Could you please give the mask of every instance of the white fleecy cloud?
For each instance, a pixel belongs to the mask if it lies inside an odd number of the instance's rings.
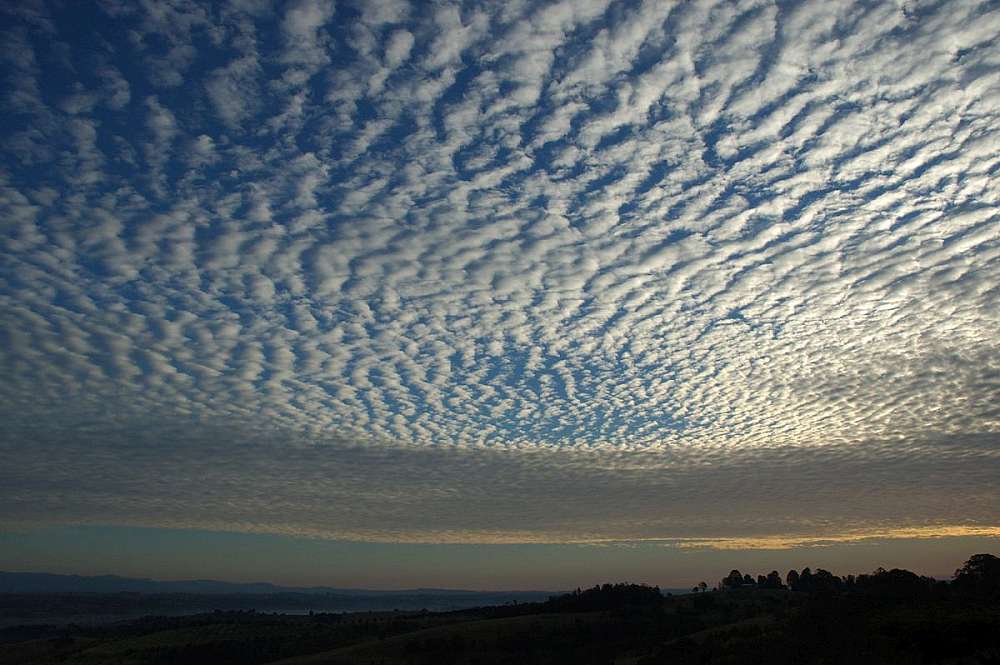
[[[24,470],[17,497],[41,497],[44,473],[61,458],[79,475],[143,439],[142,477],[161,464],[187,464],[206,428],[215,433],[206,464],[227,462],[230,472],[210,471],[204,515],[178,499],[181,476],[167,474],[160,486],[108,487],[171,522],[209,526],[252,522],[256,492],[297,502],[304,517],[281,521],[278,510],[254,528],[373,538],[541,540],[784,534],[851,525],[987,523],[998,507],[988,477],[996,468],[1000,254],[996,185],[998,65],[996,8],[973,1],[921,12],[892,4],[588,3],[441,5],[425,13],[400,3],[337,4],[309,2],[282,7],[104,6],[132,27],[98,59],[56,59],[42,34],[65,34],[58,11],[14,17],[5,42],[6,106],[19,119],[4,130],[3,368],[7,426],[2,440]],[[352,455],[369,491],[353,518],[324,507],[324,492],[346,500],[334,460],[355,446],[386,452]],[[66,483],[77,509],[46,508],[66,520],[147,520],[100,503],[96,485]],[[300,497],[289,484],[307,465],[285,460],[282,446],[312,455],[316,490]],[[280,470],[252,489],[238,483],[265,463]],[[407,501],[428,516],[424,524],[405,526],[399,512]],[[147,419],[158,436],[129,434]],[[217,423],[241,423],[240,435],[218,430]],[[84,45],[55,40],[71,55]],[[390,472],[382,455],[406,462]],[[281,442],[244,432],[278,432]],[[20,499],[10,518],[31,512]],[[727,510],[735,495],[746,510]]]

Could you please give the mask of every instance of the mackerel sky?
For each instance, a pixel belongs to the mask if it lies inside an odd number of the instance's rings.
[[[996,2],[661,2],[217,2],[105,0],[98,2],[8,2],[0,11],[3,86],[0,169],[0,522],[6,529],[93,525],[208,530],[397,544],[661,543],[667,548],[780,548],[878,538],[997,537],[1000,530],[1000,7]]]

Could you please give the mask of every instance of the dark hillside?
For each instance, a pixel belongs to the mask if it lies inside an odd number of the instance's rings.
[[[755,577],[734,571],[713,591],[666,597],[657,588],[631,584],[607,584],[535,602],[489,606],[450,612],[373,612],[346,614],[279,615],[254,612],[217,612],[178,617],[153,617],[101,626],[31,626],[0,629],[0,664],[137,665],[317,664],[406,665],[573,665],[800,664],[920,664],[983,665],[1000,663],[1000,596],[997,592],[997,558],[984,554],[973,557],[946,583],[897,569],[840,577],[820,569],[789,572],[784,582],[775,574]]]

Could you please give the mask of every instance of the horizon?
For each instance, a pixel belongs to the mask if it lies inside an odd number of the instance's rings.
[[[109,579],[158,583],[218,583],[236,586],[267,586],[280,589],[279,593],[294,593],[298,590],[328,590],[334,592],[367,592],[402,593],[427,591],[432,592],[487,593],[569,593],[572,589],[524,588],[499,589],[471,587],[399,587],[383,588],[318,585],[303,586],[282,584],[258,579],[230,580],[210,578],[169,578],[124,576],[111,573],[84,574],[70,573],[54,573],[50,571],[32,570],[0,570],[0,574],[21,575],[39,575],[80,579]],[[658,588],[665,593],[679,591],[690,592],[698,583],[687,586],[666,586],[639,580],[617,580],[613,582],[609,580],[605,583],[634,583]],[[915,571],[909,571],[937,581],[952,581],[954,573],[943,576],[928,575]],[[839,576],[860,574],[840,571],[828,571]],[[767,572],[748,569],[740,572],[754,574]],[[604,583],[596,583],[589,586],[578,585],[574,588],[590,588]],[[713,590],[713,585],[709,585],[707,590]],[[870,574],[872,570],[861,574]]]
[[[53,570],[148,570],[148,575],[354,581],[387,586],[527,588],[626,579],[679,588],[742,561],[863,571],[881,565],[941,575],[972,553],[1000,551],[1000,6],[988,0],[930,5],[892,2],[607,0],[499,1],[316,0],[141,3],[28,0],[0,6],[0,110],[0,460],[0,569],[34,562]]]
[[[262,583],[293,587],[323,587],[383,591],[427,589],[483,591],[554,591],[588,587],[608,582],[642,583],[666,589],[688,589],[702,580],[712,586],[733,568],[756,574],[778,570],[783,579],[789,569],[824,568],[838,575],[870,573],[880,567],[906,569],[921,575],[947,581],[971,555],[996,549],[996,539],[937,539],[929,545],[924,539],[891,544],[879,541],[778,550],[673,550],[651,543],[628,543],[573,545],[514,545],[498,546],[439,544],[391,545],[311,539],[307,541],[281,536],[203,532],[112,528],[125,533],[110,536],[99,528],[44,529],[47,539],[35,543],[22,532],[17,539],[0,534],[7,561],[21,562],[16,571],[6,564],[2,571],[85,576],[105,575],[161,581],[218,581],[237,584]],[[73,567],[58,566],[62,544],[72,540],[91,556],[78,559]],[[232,574],[234,566],[247,565],[240,557],[252,553],[258,571],[285,569],[284,576],[252,573]],[[541,566],[532,584],[517,584],[525,569]],[[193,575],[182,572],[196,560],[206,574]],[[469,582],[463,585],[445,585],[461,572]],[[54,563],[43,569],[28,564],[47,558]],[[403,579],[432,580],[429,584],[406,585]],[[501,561],[502,569],[483,567],[484,561]],[[935,569],[943,559],[950,572]],[[510,580],[490,587],[489,580]],[[669,569],[689,570],[683,577]],[[328,572],[341,566],[347,569],[338,573]],[[508,552],[494,552],[499,546]],[[105,567],[94,568],[99,560]],[[365,585],[356,580],[370,579]]]

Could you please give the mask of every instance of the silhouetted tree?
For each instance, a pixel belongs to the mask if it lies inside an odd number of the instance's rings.
[[[664,599],[658,587],[649,587],[645,585],[620,583],[616,584],[604,584],[588,589],[560,596],[553,596],[539,606],[543,612],[573,612],[633,608],[648,606],[660,607]]]
[[[798,586],[799,590],[808,591],[812,591],[812,585],[813,577],[811,569],[808,567],[804,567],[800,574]]]
[[[840,577],[834,575],[828,571],[820,568],[812,576],[812,591],[832,591],[837,590],[843,587],[843,582]]]
[[[766,587],[767,583],[767,581],[766,577],[762,574],[758,574],[756,582],[758,586],[762,588]]]
[[[888,571],[880,567],[871,574],[857,576],[854,586],[854,590],[884,599],[907,600],[913,600],[927,596],[934,590],[935,582],[932,578],[919,576],[910,571],[901,569],[893,569]]]
[[[969,558],[962,567],[956,570],[954,576],[954,585],[959,590],[987,596],[1000,596],[1000,558],[990,554],[976,554]]]
[[[698,585],[702,592],[706,591],[708,586],[706,582],[705,581],[701,581]]]
[[[772,570],[767,576],[764,585],[767,588],[776,589],[780,589],[784,586],[782,583],[780,574],[776,570]]]
[[[744,578],[740,571],[733,569],[727,577],[723,581],[724,586],[731,588],[738,588],[743,584]]]
[[[787,574],[786,578],[786,582],[788,587],[793,590],[797,590],[800,576],[798,572],[794,569],[791,569]]]

